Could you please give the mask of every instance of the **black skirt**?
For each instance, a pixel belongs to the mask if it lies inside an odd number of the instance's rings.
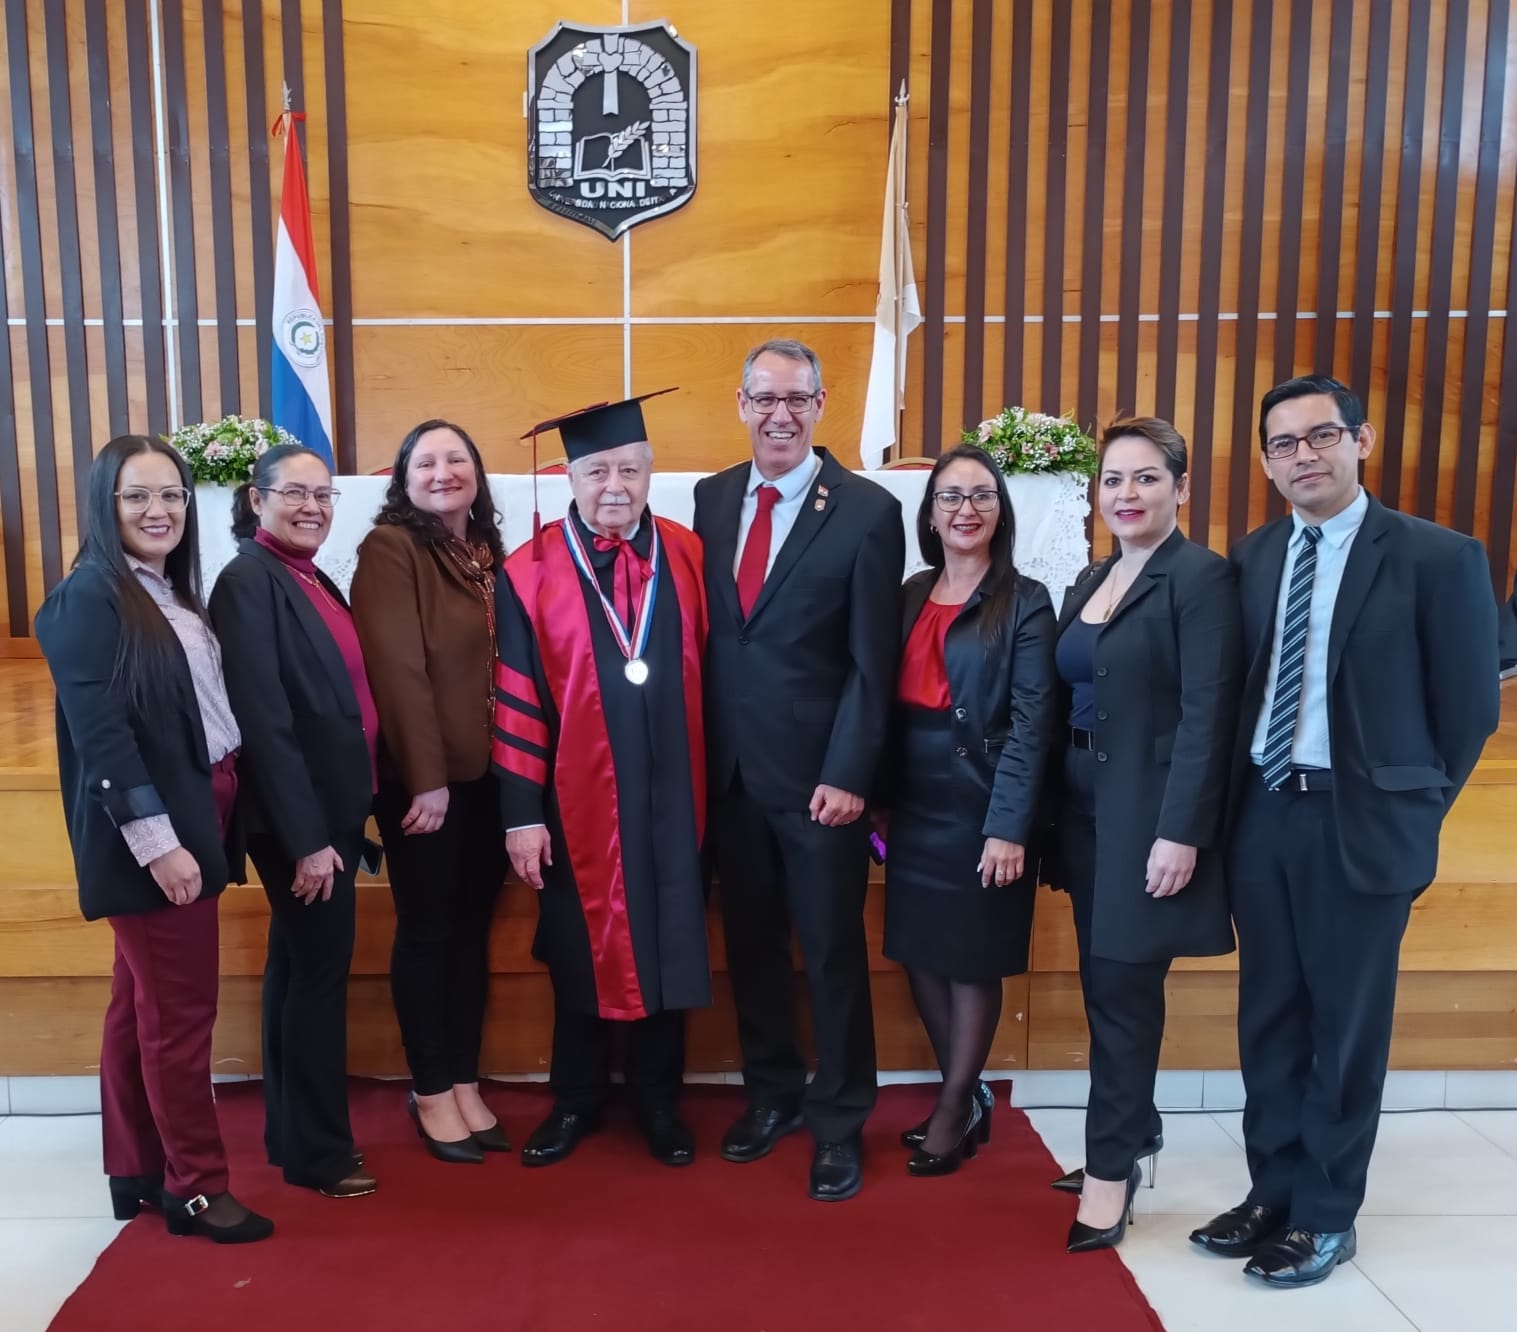
[[[892,808],[886,863],[885,955],[904,966],[967,982],[988,982],[1027,971],[1036,878],[1029,874],[1010,886],[983,885],[978,867],[984,848],[984,808],[954,808],[951,797],[954,743],[949,712],[905,709],[897,796]]]

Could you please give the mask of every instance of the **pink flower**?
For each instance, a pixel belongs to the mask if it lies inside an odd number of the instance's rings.
[[[977,429],[977,437],[982,444],[988,441],[992,436],[994,429],[994,421],[987,420],[980,423]]]

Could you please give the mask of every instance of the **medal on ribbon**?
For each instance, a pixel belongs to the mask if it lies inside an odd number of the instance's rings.
[[[661,544],[656,524],[645,510],[646,519],[651,525],[651,540],[648,576],[645,581],[630,631],[622,623],[611,601],[602,590],[584,548],[572,517],[564,519],[562,528],[571,556],[580,572],[597,596],[619,649],[626,659],[623,671],[625,678],[635,686],[642,686],[649,679],[650,669],[645,658],[661,565]]]

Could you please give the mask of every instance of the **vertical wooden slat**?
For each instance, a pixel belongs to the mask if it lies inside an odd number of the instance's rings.
[[[1476,495],[1481,446],[1481,426],[1489,326],[1496,209],[1501,161],[1502,122],[1506,83],[1506,52],[1510,20],[1509,0],[1489,0],[1482,106],[1473,216],[1470,237],[1470,268],[1466,301],[1467,319],[1465,338],[1460,421],[1451,525],[1466,533],[1474,534]],[[1497,526],[1512,527],[1511,507],[1492,510],[1492,536]],[[1517,384],[1505,383],[1505,396],[1517,394]],[[1508,306],[1507,323],[1513,316]]]
[[[1490,498],[1492,516],[1489,549],[1494,592],[1503,601],[1513,590],[1506,584],[1512,557],[1513,525],[1512,516],[1517,500],[1517,391],[1511,391],[1510,386],[1517,385],[1517,292],[1517,215],[1514,215],[1511,233],[1508,239],[1508,260],[1500,383],[1508,389],[1501,394],[1498,411],[1496,449],[1492,472]]]
[[[1065,199],[1071,49],[1071,6],[1057,3],[1053,7],[1049,61],[1048,144],[1046,161],[1044,202],[1045,216],[1041,396],[1034,409],[1057,415],[1063,410],[1061,357],[1064,303]]]
[[[993,0],[974,0],[971,19],[972,32],[965,280],[965,332],[961,420],[964,428],[969,430],[983,418],[986,289],[985,291],[987,202],[988,191]]]
[[[1358,197],[1359,221],[1355,244],[1355,275],[1350,385],[1363,403],[1369,404],[1372,381],[1375,316],[1387,109],[1387,80],[1383,75],[1389,64],[1392,0],[1371,0],[1366,69],[1383,73],[1381,77],[1366,78],[1361,173]]]
[[[272,336],[266,326],[272,311],[273,269],[273,225],[271,201],[269,140],[271,124],[264,91],[263,16],[262,0],[243,0],[243,30],[244,74],[249,155],[249,212],[254,289],[257,321],[258,415],[266,419],[272,414]]]
[[[933,0],[931,22],[927,235],[927,271],[923,328],[923,451],[932,457],[940,454],[944,384],[944,291],[946,272],[948,148],[951,93],[952,0]]]
[[[154,122],[151,91],[153,62],[150,46],[147,13],[148,0],[129,0],[125,10],[125,21],[140,284],[148,429],[157,436],[169,430],[169,414],[167,405],[163,289],[164,275],[160,266],[159,235],[160,222],[155,194]]]
[[[326,104],[327,117],[330,243],[331,247],[333,336],[331,340],[335,373],[335,459],[340,472],[356,472],[356,403],[352,324],[352,269],[349,218],[348,140],[347,127],[342,0],[325,0],[323,12]]]
[[[109,35],[107,25],[106,0],[86,0],[85,15],[97,228],[103,332],[110,436],[114,437],[129,431],[129,395],[126,359],[113,131],[110,98]]]
[[[203,412],[193,206],[182,0],[162,0],[162,41],[173,234],[173,258],[175,274],[174,308],[178,329],[181,410],[186,423],[201,421]]]
[[[1191,538],[1205,544],[1209,542],[1212,458],[1220,303],[1220,286],[1228,127],[1228,101],[1233,10],[1232,0],[1214,0],[1210,35],[1205,166],[1203,188],[1201,250],[1197,308],[1196,373],[1193,425]]]
[[[1443,412],[1446,395],[1447,364],[1456,219],[1458,199],[1468,12],[1468,0],[1447,0],[1443,76],[1437,163],[1423,361],[1424,394],[1414,511],[1427,520],[1436,520],[1440,456],[1444,432]]]
[[[32,94],[25,0],[5,0],[7,41],[15,165],[17,228],[20,241],[36,484],[39,507],[41,553],[45,586],[49,588],[62,578],[61,529],[55,453],[55,434],[37,176],[36,149],[31,100]]]
[[[1165,158],[1160,249],[1159,302],[1155,372],[1155,415],[1172,422],[1175,418],[1181,278],[1186,210],[1186,158],[1190,76],[1191,0],[1172,0],[1169,57],[1169,75],[1166,103]],[[1196,538],[1205,543],[1204,520]],[[1192,500],[1200,504],[1198,493]]]
[[[894,102],[901,90],[902,83],[909,80],[911,50],[910,39],[912,0],[891,0],[890,56],[888,96],[891,114],[887,114],[885,128],[887,152],[892,131]]]
[[[1253,0],[1245,139],[1244,173],[1238,259],[1239,271],[1233,393],[1227,535],[1229,545],[1241,538],[1248,528],[1250,481],[1256,471],[1250,442],[1254,436],[1256,351],[1258,345],[1260,268],[1268,154],[1269,91],[1273,12],[1270,0]]]
[[[1133,0],[1131,12],[1122,215],[1123,219],[1119,299],[1119,332],[1115,406],[1118,414],[1137,410],[1138,344],[1144,228],[1144,172],[1146,152],[1146,122],[1148,103],[1148,71],[1151,21],[1151,0]]]
[[[25,529],[21,495],[20,459],[9,326],[9,305],[5,272],[4,228],[0,227],[0,338],[0,523],[3,527],[3,561],[7,600],[8,633],[12,637],[20,638],[31,635],[27,580]]]
[[[72,473],[76,522],[81,524],[86,510],[88,472],[93,457],[89,379],[84,323],[85,318],[68,51],[67,12],[62,4],[45,6],[44,39],[47,67],[60,284],[64,327],[65,373],[68,388]]]
[[[1031,89],[1033,0],[1015,0],[1011,26],[1010,132],[1008,154],[1003,360],[1001,404],[1018,404],[1023,401],[1023,366],[1025,341],[1027,214]]]
[[[1335,369],[1339,280],[1343,259],[1341,248],[1343,213],[1350,203],[1344,194],[1346,163],[1348,102],[1355,0],[1334,0],[1329,53],[1326,122],[1323,148],[1322,201],[1318,227],[1318,276],[1313,367],[1317,374],[1332,375]]]
[[[1085,179],[1079,338],[1078,385],[1076,396],[1076,418],[1084,430],[1095,430],[1099,387],[1105,216],[1105,193],[1111,15],[1111,0],[1093,0],[1090,22],[1090,47],[1085,157]]]
[[[217,326],[219,393],[218,415],[242,412],[238,342],[236,266],[233,233],[233,208],[222,0],[203,0],[203,42],[205,67],[210,197],[215,268],[215,306]]]
[[[1403,92],[1400,175],[1396,208],[1396,239],[1393,263],[1393,288],[1386,376],[1387,408],[1383,436],[1381,498],[1390,508],[1400,507],[1401,469],[1409,387],[1421,182],[1421,166],[1425,113],[1430,12],[1430,0],[1410,0],[1405,86]]]

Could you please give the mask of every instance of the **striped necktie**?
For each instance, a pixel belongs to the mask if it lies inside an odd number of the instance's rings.
[[[1293,568],[1286,606],[1279,652],[1279,664],[1261,764],[1262,777],[1268,790],[1280,789],[1291,772],[1293,746],[1303,682],[1304,660],[1311,598],[1317,562],[1317,544],[1321,536],[1321,527],[1306,526],[1302,528],[1305,541]]]

